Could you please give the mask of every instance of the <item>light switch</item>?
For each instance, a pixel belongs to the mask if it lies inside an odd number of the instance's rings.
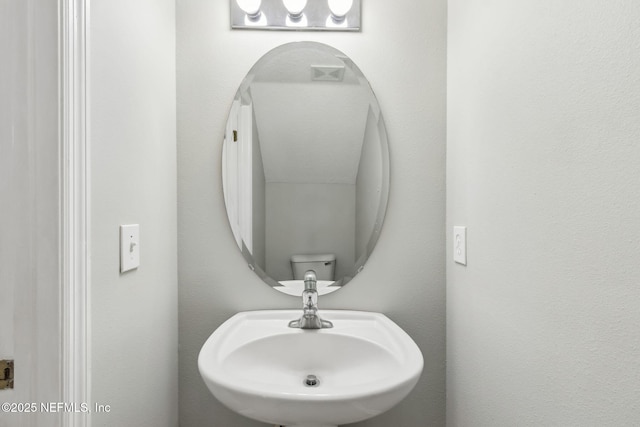
[[[459,264],[466,265],[466,226],[454,226],[453,243],[454,257],[454,261]]]
[[[140,263],[140,249],[139,228],[139,224],[133,224],[129,225],[120,225],[120,269],[121,273],[137,268]]]

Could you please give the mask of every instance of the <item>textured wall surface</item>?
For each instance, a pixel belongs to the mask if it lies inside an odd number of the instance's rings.
[[[178,425],[177,390],[177,344],[176,177],[175,6],[172,0],[145,0],[133,2],[106,0],[92,0],[90,14],[90,88],[91,205],[92,304],[91,308],[92,336],[92,398],[97,403],[111,405],[111,413],[93,414],[93,426],[147,427],[174,427]],[[123,274],[119,274],[119,224],[140,223],[140,268]]]
[[[629,0],[612,2],[571,0],[562,2],[450,0],[449,5],[448,52],[447,236],[454,225],[467,225],[468,267],[454,264],[447,250],[447,420],[449,426],[616,426],[640,424],[640,200],[640,3]]]
[[[383,312],[405,329],[419,343],[425,358],[425,371],[414,392],[398,406],[385,414],[359,425],[368,427],[399,426],[408,427],[443,426],[445,422],[445,334],[444,279],[445,73],[446,2],[442,0],[383,2],[367,2],[363,8],[363,29],[362,33],[266,32],[229,30],[228,1],[180,0],[177,5],[178,129],[178,239],[180,314],[180,427],[244,427],[265,425],[239,416],[219,404],[206,388],[197,370],[197,357],[202,344],[220,324],[234,313],[244,310],[299,307],[300,300],[271,290],[248,269],[234,242],[226,217],[221,184],[221,148],[226,120],[235,91],[249,69],[266,52],[283,43],[301,40],[313,40],[329,44],[344,52],[363,70],[378,98],[388,131],[391,156],[391,177],[389,207],[380,239],[363,272],[339,292],[320,298],[320,308],[368,310]]]

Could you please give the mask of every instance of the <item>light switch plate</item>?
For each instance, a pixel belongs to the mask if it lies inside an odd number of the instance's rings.
[[[120,225],[120,272],[122,273],[137,268],[140,264],[140,249],[139,228],[139,224],[132,224],[128,225]]]
[[[467,265],[466,244],[466,226],[454,226],[453,242],[454,258],[455,262],[463,265]]]

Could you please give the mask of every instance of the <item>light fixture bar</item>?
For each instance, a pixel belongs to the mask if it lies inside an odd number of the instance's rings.
[[[231,29],[315,31],[361,31],[361,0],[310,0],[306,1],[296,0],[230,0]],[[342,4],[342,8],[336,9],[336,4]],[[259,4],[259,10],[255,10],[255,4]],[[336,15],[335,10],[339,11],[340,15]]]

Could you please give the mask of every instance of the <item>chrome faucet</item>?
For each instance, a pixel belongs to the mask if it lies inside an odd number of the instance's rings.
[[[318,298],[316,273],[312,270],[307,270],[304,275],[304,290],[302,294],[303,304],[303,315],[299,319],[290,321],[288,327],[306,329],[313,329],[330,328],[334,325],[329,321],[323,320],[319,317],[317,304]]]

